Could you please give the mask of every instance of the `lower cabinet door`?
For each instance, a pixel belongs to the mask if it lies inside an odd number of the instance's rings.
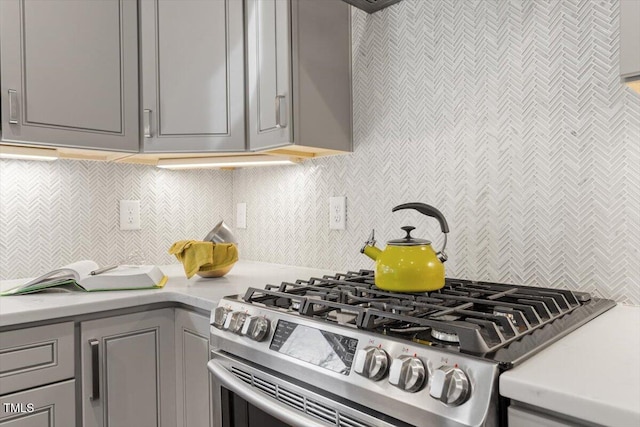
[[[40,387],[21,392],[0,396],[0,427],[76,427],[75,394],[75,379]]]
[[[213,405],[207,363],[209,359],[209,318],[187,310],[176,309],[175,338],[176,342],[177,402],[177,427],[208,427],[212,425]]]
[[[175,425],[175,380],[174,309],[163,309],[81,322],[82,394],[82,415],[84,427],[169,427]]]

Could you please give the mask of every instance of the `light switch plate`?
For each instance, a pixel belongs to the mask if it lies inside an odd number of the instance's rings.
[[[329,202],[329,208],[330,212],[329,219],[329,228],[335,230],[345,230],[346,226],[346,196],[340,196],[338,197],[330,197]]]
[[[120,224],[120,230],[137,230],[141,229],[140,212],[140,200],[120,200],[120,208],[119,212]]]
[[[246,211],[247,207],[246,203],[239,203],[237,204],[236,213],[236,228],[241,229],[245,229],[247,228],[246,219]]]

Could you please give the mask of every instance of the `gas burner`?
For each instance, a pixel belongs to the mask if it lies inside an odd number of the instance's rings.
[[[435,329],[431,329],[431,336],[436,339],[443,342],[451,344],[459,344],[460,340],[458,334],[454,333],[449,333],[442,331],[437,330]]]

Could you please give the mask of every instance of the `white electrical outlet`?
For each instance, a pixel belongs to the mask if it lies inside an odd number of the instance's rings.
[[[137,230],[141,229],[140,212],[140,200],[120,200],[120,230]]]
[[[340,196],[338,197],[330,197],[329,202],[330,217],[329,220],[329,228],[337,230],[344,230],[346,227],[346,196]]]
[[[245,203],[239,203],[237,204],[236,215],[236,228],[241,229],[245,229],[247,228],[246,219],[246,214],[247,204]]]

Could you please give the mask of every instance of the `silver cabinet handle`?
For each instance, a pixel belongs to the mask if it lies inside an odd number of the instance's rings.
[[[100,390],[99,367],[99,341],[95,339],[90,339],[89,343],[91,354],[91,372],[92,384],[91,393],[89,399],[93,401],[100,399]]]
[[[17,98],[17,94],[16,90],[8,89],[8,99],[9,107],[8,105],[9,113],[9,124],[18,124],[18,119]]]
[[[276,128],[284,128],[287,126],[286,117],[287,119],[286,102],[286,97],[283,95],[276,95],[275,101],[276,117]]]
[[[208,369],[216,380],[222,385],[248,402],[253,405],[276,418],[288,424],[296,426],[302,425],[306,427],[322,427],[327,424],[317,422],[284,404],[270,399],[266,399],[264,394],[255,390],[249,385],[240,380],[228,371],[225,367],[215,360],[208,361]]]
[[[152,110],[148,109],[144,109],[144,122],[143,126],[144,136],[146,138],[151,138],[151,116]]]

